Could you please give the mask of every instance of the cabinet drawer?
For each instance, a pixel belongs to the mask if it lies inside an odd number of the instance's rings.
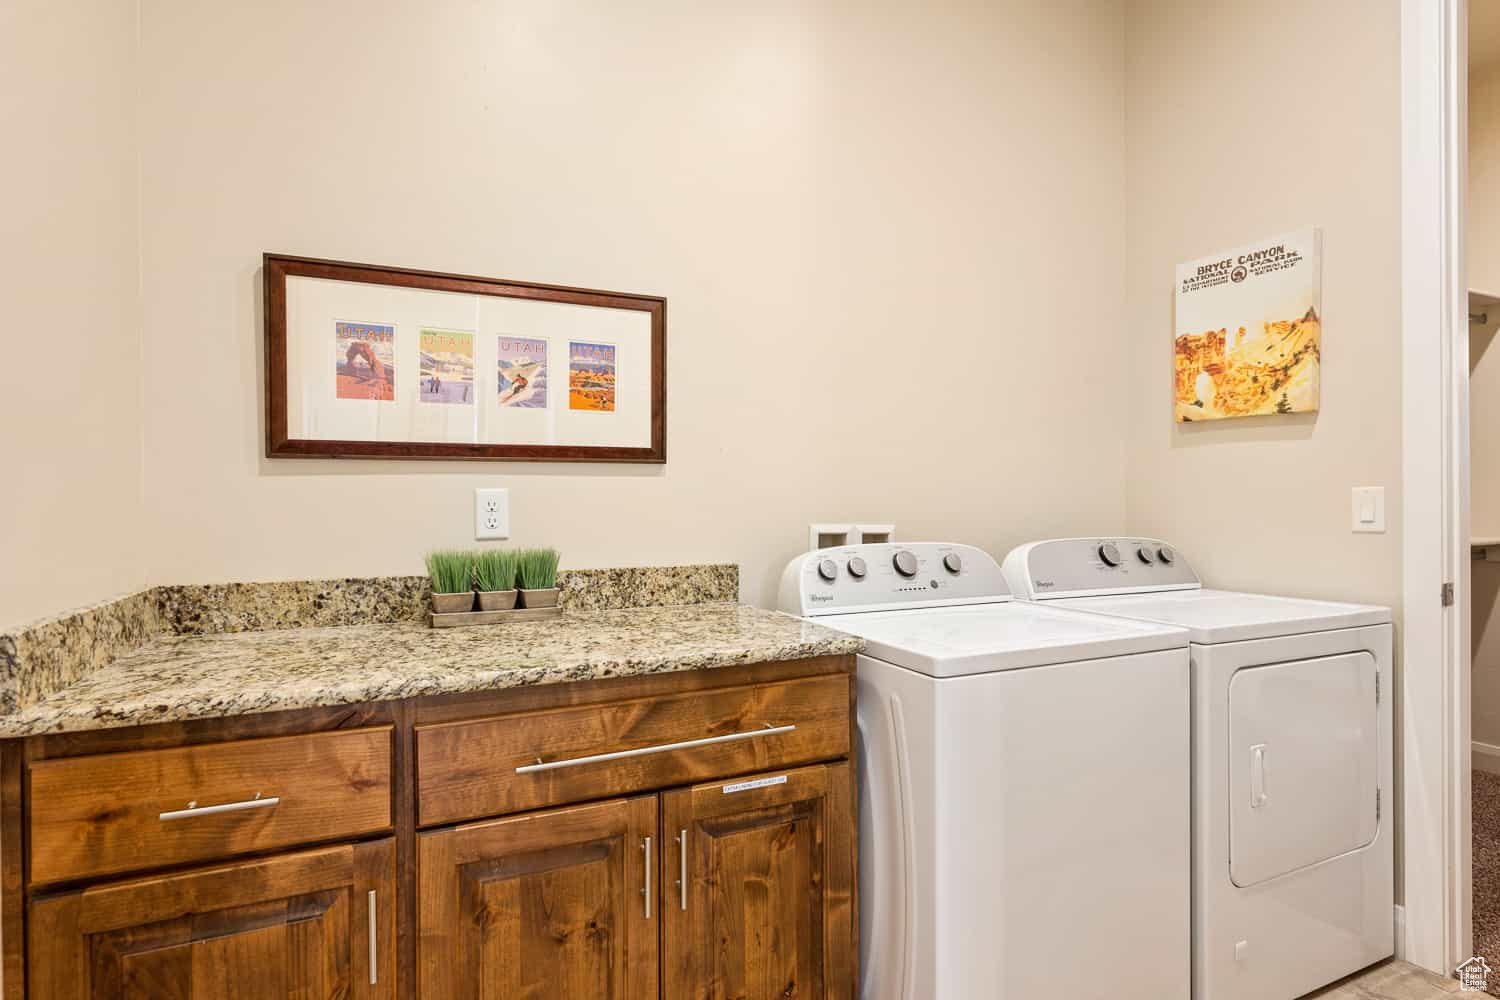
[[[850,677],[842,674],[775,683],[717,689],[417,727],[418,824],[441,824],[708,780],[718,777],[847,756],[850,737]]]
[[[384,830],[391,826],[391,726],[364,729],[42,761],[30,765],[30,881],[39,884],[209,859]]]

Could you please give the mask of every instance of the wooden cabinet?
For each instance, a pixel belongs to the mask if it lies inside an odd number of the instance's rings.
[[[852,655],[662,674],[3,741],[0,746],[0,1000],[486,1000],[855,1000],[857,975]]]
[[[513,998],[590,998],[594,1000],[651,1000],[657,996],[659,895],[656,797],[644,796],[479,823],[418,835],[419,987],[422,1000],[509,1000]]]
[[[419,834],[420,995],[425,1000],[574,1000],[745,1000],[853,998],[855,978],[853,819],[849,765],[841,763],[711,783],[652,796],[606,801]],[[658,946],[663,982],[658,990]]]
[[[441,824],[689,784],[726,775],[793,766],[848,756],[851,730],[848,677],[834,675],[778,682],[618,700],[602,704],[502,715],[416,728],[420,826]]]
[[[36,1000],[114,1000],[131,997],[158,1000],[287,1000],[329,1000],[395,998],[395,878],[393,841],[386,839],[90,888],[37,899],[30,907],[29,950],[30,996]]]
[[[224,858],[238,854],[388,831],[391,826],[391,774],[392,728],[383,727],[39,761],[30,768],[30,820],[31,882],[37,884]]]
[[[662,794],[663,825],[668,847],[664,877],[668,891],[663,907],[663,1000],[770,1000],[774,998],[853,998],[856,956],[852,810],[849,764],[841,763],[696,786]]]

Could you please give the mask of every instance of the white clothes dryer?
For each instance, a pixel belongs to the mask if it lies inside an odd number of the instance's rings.
[[[1138,538],[1077,538],[1033,542],[1013,550],[1004,560],[1004,573],[1014,594],[1044,606],[1182,627],[1189,632],[1193,691],[1193,1000],[1290,1000],[1392,955],[1394,943],[1392,801],[1392,628],[1389,608],[1204,589],[1185,557],[1161,540]]]

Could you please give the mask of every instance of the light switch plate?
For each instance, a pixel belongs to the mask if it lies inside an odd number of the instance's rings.
[[[503,488],[475,489],[474,498],[475,537],[477,540],[510,538],[509,524],[508,490]]]
[[[1383,485],[1370,487],[1354,487],[1351,496],[1351,530],[1357,533],[1382,533],[1386,532],[1385,497]]]

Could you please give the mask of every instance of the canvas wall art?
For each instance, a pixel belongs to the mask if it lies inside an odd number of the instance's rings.
[[[665,459],[665,299],[656,297],[274,255],[265,256],[267,344],[267,454],[273,457],[366,457],[659,462]],[[567,383],[554,390],[553,375]]]
[[[1178,265],[1176,279],[1174,351],[1174,420],[1185,423],[1230,418],[1317,411],[1319,404],[1321,352],[1321,231],[1309,228]]]

